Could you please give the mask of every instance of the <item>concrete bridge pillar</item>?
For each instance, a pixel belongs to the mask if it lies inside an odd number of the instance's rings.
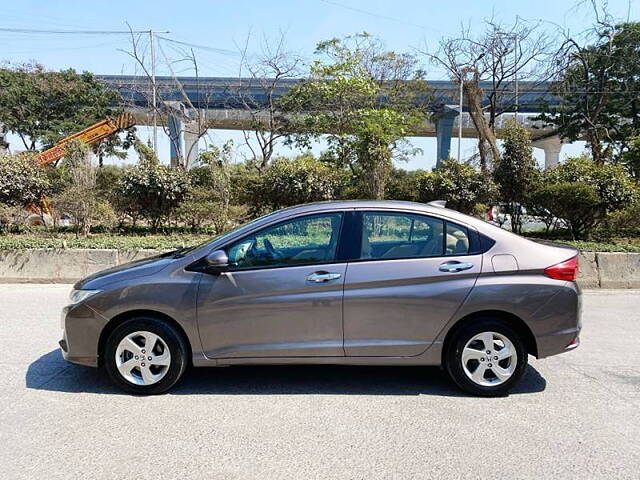
[[[170,165],[173,167],[180,165],[184,156],[183,137],[183,123],[181,117],[174,115],[169,115],[168,121],[168,125],[170,144]]]
[[[558,165],[563,141],[558,135],[549,137],[533,141],[532,143],[534,147],[543,149],[545,156],[545,168],[551,168]]]
[[[440,167],[442,161],[450,159],[451,142],[454,120],[458,113],[451,111],[445,112],[447,113],[437,114],[434,118],[436,125],[437,151],[436,168]]]
[[[188,166],[193,166],[198,157],[199,153],[198,141],[200,137],[199,126],[197,122],[193,122],[186,125],[184,132],[184,152],[187,162]]]

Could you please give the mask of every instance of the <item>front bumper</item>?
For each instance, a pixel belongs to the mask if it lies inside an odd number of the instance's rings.
[[[59,343],[61,348],[63,358],[72,363],[85,366],[98,367],[98,346],[101,332],[106,320],[91,308],[81,303],[74,305],[70,305],[63,308],[61,321],[63,330],[63,336]]]

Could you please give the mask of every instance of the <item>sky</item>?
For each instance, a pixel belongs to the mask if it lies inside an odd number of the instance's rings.
[[[382,39],[388,49],[400,52],[415,52],[426,49],[433,50],[442,37],[457,35],[463,24],[480,31],[482,21],[491,17],[509,24],[518,17],[530,21],[553,22],[572,32],[582,32],[592,21],[590,2],[555,0],[521,1],[459,0],[455,2],[424,0],[306,0],[302,1],[196,0],[178,2],[165,0],[111,0],[107,2],[44,0],[1,1],[0,28],[52,30],[116,30],[154,30],[164,37],[220,50],[198,48],[194,49],[202,75],[238,77],[240,59],[239,52],[248,40],[248,54],[258,52],[263,41],[274,42],[284,33],[288,50],[312,61],[314,47],[319,41],[365,31]],[[134,63],[125,51],[130,50],[130,36],[126,34],[76,34],[0,32],[0,60],[15,63],[35,61],[50,69],[73,68],[98,74],[134,73]],[[408,169],[431,168],[435,164],[436,143],[434,138],[413,138],[411,143],[423,151],[401,166]],[[230,139],[235,142],[238,161],[248,155],[240,132],[218,130],[210,132],[203,142],[221,144]],[[607,8],[617,17],[640,21],[640,1],[610,0]],[[158,53],[160,73],[170,74],[162,55],[172,60],[176,55],[171,43],[160,41],[164,53]],[[475,139],[462,139],[462,157],[471,156],[476,150]],[[159,155],[164,162],[169,158],[169,141],[160,132]],[[585,148],[582,142],[563,147],[561,157],[578,154]],[[425,64],[428,79],[442,79],[445,73]],[[299,153],[281,145],[276,152],[290,156]],[[178,63],[172,67],[176,74],[192,74]],[[139,128],[139,136],[145,140],[150,136],[149,129]],[[544,158],[541,150],[534,149],[539,162]],[[18,147],[13,138],[8,137],[13,146]],[[313,148],[317,154],[323,145]],[[455,152],[455,139],[451,146]]]

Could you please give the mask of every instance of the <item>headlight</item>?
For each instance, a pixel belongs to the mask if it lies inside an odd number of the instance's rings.
[[[76,304],[83,301],[96,294],[100,292],[100,290],[79,290],[73,289],[70,294],[69,299],[70,297],[71,304]]]

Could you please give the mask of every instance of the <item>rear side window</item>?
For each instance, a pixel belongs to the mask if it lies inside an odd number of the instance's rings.
[[[447,222],[446,227],[446,242],[445,255],[449,256],[462,255],[467,255],[469,252],[469,247],[470,245],[468,229],[467,228],[453,223]]]
[[[360,258],[365,259],[393,259],[430,257],[443,255],[444,245],[444,221],[437,219],[420,215],[399,213],[364,212],[362,218],[362,236]]]

